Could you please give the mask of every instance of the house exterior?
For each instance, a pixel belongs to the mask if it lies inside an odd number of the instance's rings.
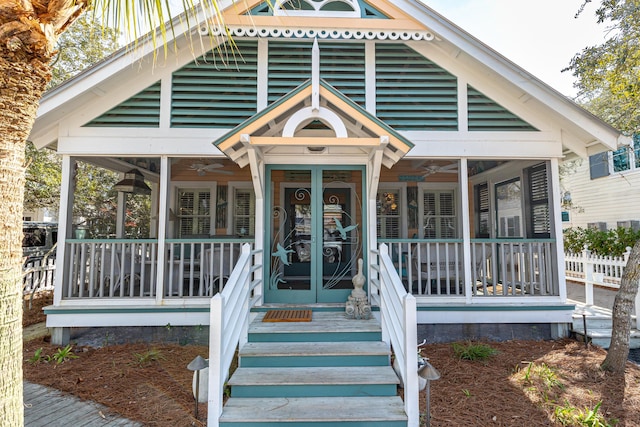
[[[594,228],[601,230],[608,230],[620,227],[640,229],[640,138],[636,135],[629,143],[615,150],[610,150],[590,156],[586,159],[572,159],[567,162],[561,181],[563,196],[563,224],[565,228],[571,227]]]
[[[416,298],[419,336],[437,340],[444,335],[526,334],[538,329],[548,336],[565,334],[574,307],[566,302],[563,255],[559,164],[567,155],[583,158],[617,148],[623,136],[419,1],[373,1],[357,0],[278,2],[271,9],[266,2],[249,0],[235,4],[224,1],[224,20],[236,48],[219,32],[218,42],[188,42],[208,33],[206,26],[176,21],[175,52],[155,60],[151,42],[132,50],[123,50],[44,95],[30,139],[39,147],[54,146],[64,161],[59,224],[58,266],[53,305],[46,309],[48,326],[54,328],[54,341],[64,341],[71,326],[113,326],[207,325],[210,297],[234,283],[229,280],[242,243],[249,243],[256,252],[252,262],[260,267],[262,285],[253,291],[259,305],[344,306],[360,258],[368,280],[376,273],[372,252],[385,242],[396,269],[396,279]],[[72,217],[76,163],[85,162],[122,174],[113,234],[103,236],[76,229]],[[127,202],[132,195],[150,198],[149,235],[133,238],[126,233]]]

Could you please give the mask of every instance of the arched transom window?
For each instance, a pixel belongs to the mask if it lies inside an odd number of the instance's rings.
[[[294,15],[298,16],[347,17],[361,17],[361,12],[358,0],[277,0],[274,7],[274,16],[290,16]]]

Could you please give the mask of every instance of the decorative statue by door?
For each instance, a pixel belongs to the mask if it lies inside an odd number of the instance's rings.
[[[363,261],[361,257],[358,261],[358,273],[353,277],[352,282],[354,288],[346,303],[345,310],[347,318],[360,319],[369,319],[371,316],[371,308],[366,293],[363,289],[365,281],[365,277],[362,271],[363,265]]]

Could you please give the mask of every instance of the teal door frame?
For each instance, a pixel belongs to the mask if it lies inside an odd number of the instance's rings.
[[[357,265],[357,258],[362,258],[367,266],[368,246],[366,188],[366,167],[362,165],[285,165],[275,164],[265,166],[265,209],[263,213],[265,220],[265,247],[263,263],[264,267],[264,295],[265,303],[292,303],[305,304],[318,303],[345,302],[351,291],[351,286],[347,289],[343,287],[325,289],[323,275],[323,216],[324,212],[323,199],[323,171],[359,171],[361,175],[361,182],[355,183],[356,189],[359,185],[361,198],[357,198],[357,190],[351,195],[359,205],[360,213],[357,219],[360,230],[361,251],[359,255],[349,258],[354,267],[350,269],[355,272]],[[310,289],[298,289],[294,290],[286,289],[286,280],[277,266],[285,261],[292,251],[290,247],[278,247],[273,235],[274,196],[275,192],[272,174],[273,170],[290,171],[309,171],[311,175],[311,184],[301,183],[301,187],[309,187],[310,192],[311,226],[311,253],[310,268],[311,284]],[[351,283],[352,274],[345,278]]]

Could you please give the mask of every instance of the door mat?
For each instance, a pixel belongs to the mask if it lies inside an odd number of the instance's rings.
[[[269,310],[263,318],[263,322],[310,322],[312,319],[312,310]]]

